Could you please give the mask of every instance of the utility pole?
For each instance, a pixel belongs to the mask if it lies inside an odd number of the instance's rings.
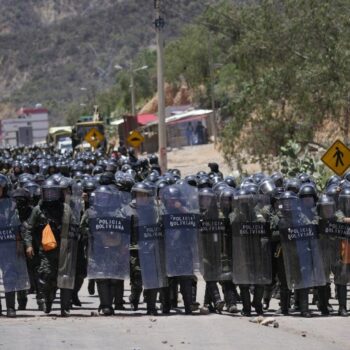
[[[133,117],[136,117],[136,109],[135,94],[135,90],[134,73],[133,64],[131,61],[130,66],[130,80],[131,98],[131,113]]]
[[[350,118],[350,93],[348,93],[347,100],[347,106],[345,109],[345,125],[344,130],[345,128],[344,135],[344,141],[345,145],[349,146],[349,136]]]
[[[214,67],[212,51],[212,39],[210,31],[209,30],[208,37],[208,58],[210,79],[210,83],[211,107],[213,112],[212,113],[212,118],[210,119],[211,123],[211,127],[213,134],[214,140],[214,144],[216,147],[217,143],[217,127],[216,118],[215,97],[214,76]]]
[[[155,25],[157,41],[157,75],[158,105],[158,129],[159,151],[160,167],[164,173],[167,169],[167,139],[165,117],[165,108],[164,85],[164,54],[163,49],[164,45],[163,36],[163,31],[165,24],[164,18],[161,16],[162,4],[162,0],[154,0],[154,7],[156,12]]]

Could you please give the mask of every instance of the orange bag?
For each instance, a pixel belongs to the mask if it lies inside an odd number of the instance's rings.
[[[350,245],[348,241],[346,240],[342,240],[341,243],[341,253],[342,263],[345,264],[350,264]]]
[[[56,248],[57,247],[57,243],[53,232],[49,224],[47,224],[43,230],[42,233],[42,246],[44,251],[50,251]]]

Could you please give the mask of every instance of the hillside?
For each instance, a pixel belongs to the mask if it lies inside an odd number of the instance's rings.
[[[132,0],[5,0],[0,2],[0,118],[7,117],[10,111],[22,105],[31,105],[39,102],[51,109],[51,116],[55,123],[63,118],[65,107],[74,100],[86,98],[86,93],[79,88],[86,87],[88,91],[100,91],[110,87],[115,79],[114,65],[123,63],[136,56],[141,49],[155,45],[155,35],[153,27],[154,12],[153,1]],[[164,12],[167,22],[165,33],[167,41],[178,35],[183,25],[205,9],[205,2],[184,0],[172,1],[165,1]]]

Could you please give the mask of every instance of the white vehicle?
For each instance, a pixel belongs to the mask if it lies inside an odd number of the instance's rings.
[[[69,152],[73,150],[72,145],[72,140],[69,138],[67,138],[63,140],[58,141],[57,147],[61,154],[63,154],[67,152]]]

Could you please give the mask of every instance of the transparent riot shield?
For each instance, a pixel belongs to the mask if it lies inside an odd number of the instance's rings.
[[[166,268],[167,276],[188,276],[193,275],[199,264],[198,251],[198,230],[199,226],[198,219],[198,194],[197,189],[186,184],[174,185],[165,187],[161,192],[160,196],[164,211],[162,218],[164,228],[166,260]]]
[[[229,216],[233,209],[233,201],[235,193],[234,189],[225,189],[219,196],[219,203],[221,215],[224,219],[225,228],[223,240],[223,253],[222,251],[223,256],[222,261],[223,259],[223,268],[224,274],[222,280],[227,280],[232,281],[232,229],[230,221]]]
[[[318,227],[315,215],[312,211],[306,210],[301,205],[300,199],[296,197],[292,199],[280,200],[279,208],[281,217],[279,221],[279,228],[281,239],[282,251],[286,274],[287,282],[289,289],[300,289],[326,285],[326,280],[324,267],[319,240]]]
[[[130,252],[129,247],[130,243],[131,223],[130,219],[126,217],[122,213],[123,206],[126,205],[125,196],[125,192],[121,197],[120,192],[104,188],[104,190],[97,189],[92,197],[89,210],[89,230],[90,234],[88,252],[88,265],[87,274],[89,279],[119,279],[123,280],[129,278],[130,268]]]
[[[350,224],[334,221],[329,221],[323,226],[320,225],[321,235],[327,235],[327,241],[321,246],[325,252],[323,256],[327,256],[325,271],[327,273],[333,272],[335,284],[344,285],[350,283]],[[321,239],[321,243],[326,240],[325,239]],[[328,275],[326,275],[327,279]]]
[[[332,268],[335,264],[339,242],[336,238],[337,227],[336,218],[336,208],[335,201],[330,197],[326,195],[322,195],[319,199],[317,206],[319,219],[319,242],[323,263],[326,278],[328,283],[330,283],[330,277],[332,272]]]
[[[74,289],[78,251],[78,247],[80,236],[79,226],[80,224],[80,220],[83,208],[82,193],[82,188],[74,183],[72,186],[72,195],[67,195],[64,210],[62,225],[60,249],[58,275],[57,284],[59,288]]]
[[[15,204],[10,198],[0,199],[0,271],[2,283],[5,292],[19,291],[28,289],[30,288],[23,242],[20,235],[20,222]]]
[[[269,204],[269,200],[268,196],[248,194],[243,191],[238,193],[233,204],[233,211],[230,216],[232,231],[232,274],[233,282],[237,284],[248,285],[254,284],[261,285],[270,284],[272,280],[272,274],[271,243],[268,220]]]
[[[165,250],[164,235],[161,224],[160,225],[159,209],[153,196],[140,198],[136,197],[137,229],[138,242],[139,250],[138,250],[142,276],[142,281],[145,289],[149,289],[162,288],[167,286],[167,282],[165,266]]]
[[[339,195],[338,200],[338,210],[336,214],[336,223],[333,224],[333,233],[335,237],[336,241],[334,251],[334,256],[333,265],[332,269],[334,274],[334,284],[345,285],[350,283],[350,188],[343,188]]]
[[[325,276],[327,283],[330,283],[330,278],[332,271],[332,267],[334,264],[335,252],[337,244],[338,243],[333,232],[334,232],[334,226],[337,224],[333,221],[322,219],[320,219],[319,224],[319,242],[320,252],[322,257]]]
[[[231,266],[227,266],[227,260],[225,252],[226,219],[220,218],[217,203],[217,199],[214,192],[210,189],[204,189],[199,191],[198,197],[199,201],[200,219],[199,251],[200,259],[200,270],[205,281],[218,281],[231,279]]]

